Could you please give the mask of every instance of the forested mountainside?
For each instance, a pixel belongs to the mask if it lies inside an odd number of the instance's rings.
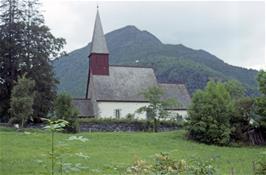
[[[220,59],[204,50],[195,50],[187,47],[181,44],[174,45],[162,43],[160,40],[150,33],[146,31],[142,31],[133,26],[127,26],[125,27],[106,34],[107,43],[110,54],[109,60],[111,65],[128,65],[149,66],[154,68],[157,78],[159,82],[178,83],[185,83],[191,95],[196,89],[202,89],[206,84],[208,80],[223,80],[235,79],[241,82],[247,90],[248,95],[258,95],[256,77],[257,71],[255,70],[238,67],[227,64]],[[88,55],[90,51],[90,42],[87,46],[83,47],[53,61],[54,70],[59,81],[58,89],[60,92],[65,91],[69,93],[74,97],[84,97],[86,87],[89,61],[88,60]]]

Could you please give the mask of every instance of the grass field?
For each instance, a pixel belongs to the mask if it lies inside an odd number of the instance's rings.
[[[87,159],[77,158],[77,156],[67,157],[65,161],[75,163],[80,162],[88,168],[75,174],[117,174],[134,162],[137,159],[143,159],[149,161],[153,161],[155,153],[165,152],[169,153],[171,158],[176,159],[187,159],[195,157],[205,160],[216,157],[215,165],[218,169],[218,174],[228,174],[233,166],[237,175],[246,175],[253,174],[252,163],[262,151],[266,151],[266,147],[244,147],[240,148],[224,147],[211,146],[188,141],[184,139],[184,131],[178,131],[174,132],[148,133],[80,133],[76,136],[82,136],[88,139],[88,142],[74,141],[67,141],[71,134],[56,133],[56,142],[65,142],[72,152],[77,153],[82,152],[90,157]],[[46,168],[42,165],[50,165],[50,161],[43,155],[48,153],[51,147],[50,138],[50,134],[42,131],[33,131],[28,133],[12,131],[2,128],[0,134],[0,175],[33,175],[48,174],[49,168]],[[44,159],[44,163],[41,165],[36,161]]]

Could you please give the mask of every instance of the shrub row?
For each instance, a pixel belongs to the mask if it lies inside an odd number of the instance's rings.
[[[103,119],[104,118],[99,119],[95,118],[81,118],[77,121],[79,121],[80,129],[82,131],[152,131],[154,127],[153,125],[154,125],[153,121],[147,120],[140,120],[132,119],[134,120],[128,119],[113,119],[109,118]],[[159,122],[159,131],[166,131],[178,129],[182,127],[182,123],[175,120],[165,120]]]

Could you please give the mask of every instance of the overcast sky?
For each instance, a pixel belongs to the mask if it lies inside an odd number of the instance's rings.
[[[181,44],[196,49],[203,49],[215,55],[230,64],[248,68],[266,68],[265,51],[265,6],[263,1],[257,2],[199,2],[129,2],[107,2],[98,1],[100,14],[105,34],[106,33],[128,25],[134,25],[141,30],[146,30],[150,32],[160,39],[163,43],[176,44]],[[97,2],[72,0],[41,0],[43,13],[47,24],[51,29],[54,35],[65,38],[67,42],[65,49],[71,51],[82,47],[91,41]]]

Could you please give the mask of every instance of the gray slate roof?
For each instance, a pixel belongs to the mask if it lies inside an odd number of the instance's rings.
[[[158,85],[163,89],[164,93],[163,99],[167,99],[171,98],[176,99],[179,104],[179,106],[175,108],[169,108],[172,109],[187,109],[191,102],[191,99],[189,94],[184,84],[162,84],[164,83]]]
[[[101,21],[98,10],[97,11],[95,22],[93,35],[92,39],[91,48],[91,53],[97,53],[108,54],[109,52],[107,46],[106,41],[103,30],[102,26]]]
[[[79,112],[79,116],[94,116],[94,114],[92,104],[90,99],[79,99],[75,98],[73,99],[72,100],[72,104],[76,107]]]
[[[148,88],[157,85],[157,81],[152,68],[135,67],[115,66],[109,66],[109,76],[96,75],[92,75],[92,79],[94,88],[95,88],[95,92],[96,100],[101,101],[134,101],[143,102],[147,101],[140,93],[145,91]]]

